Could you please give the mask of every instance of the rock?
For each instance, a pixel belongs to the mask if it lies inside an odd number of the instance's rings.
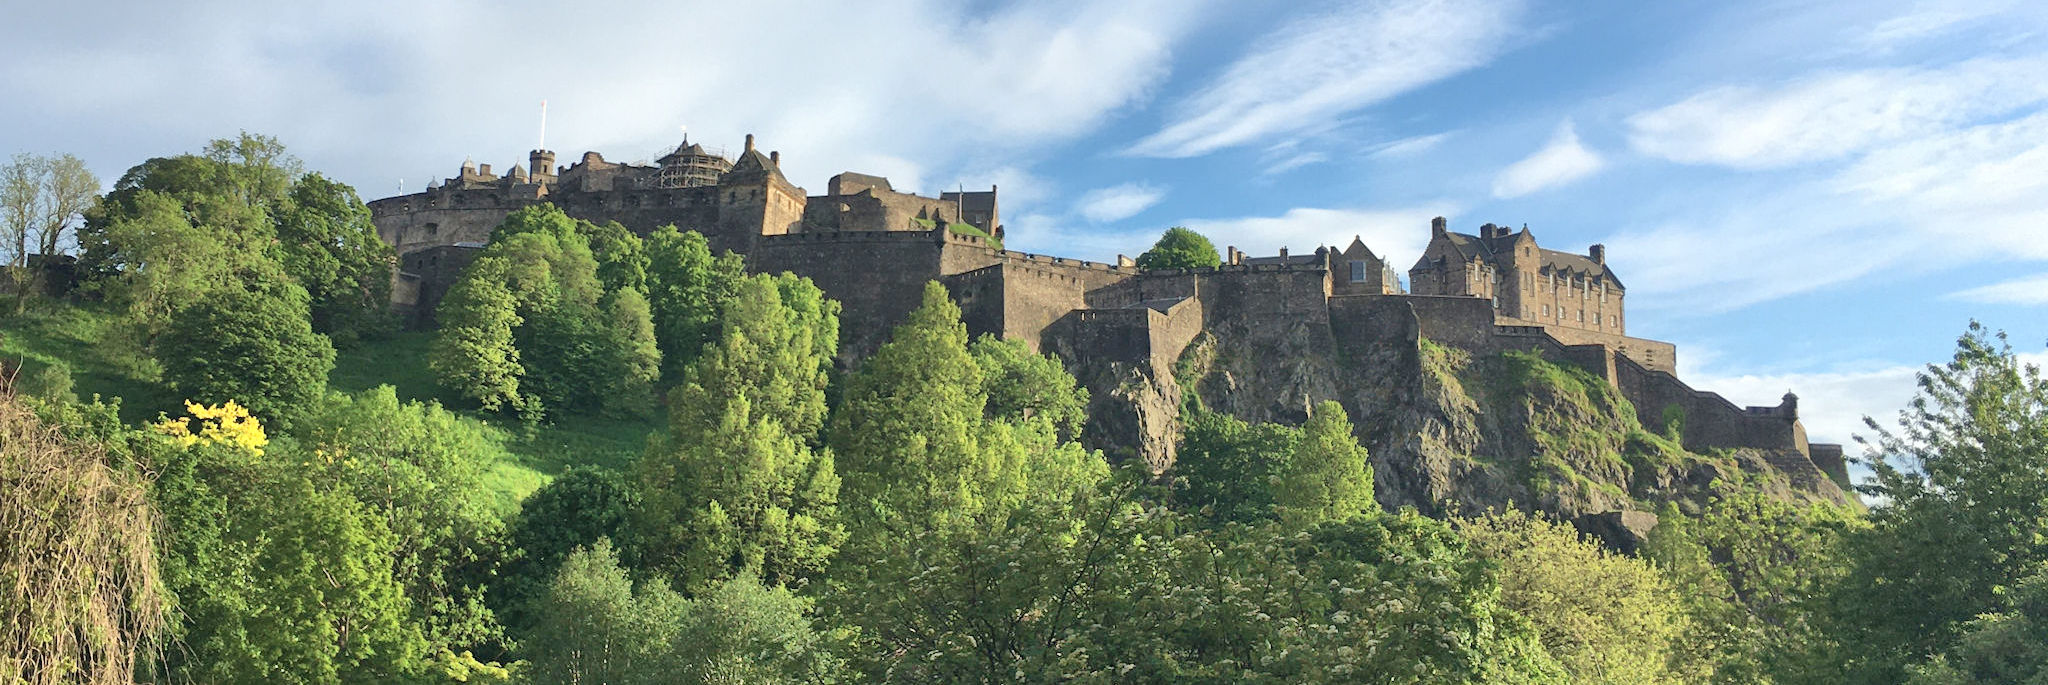
[[[1581,532],[1596,538],[1609,548],[1621,553],[1633,555],[1647,542],[1649,534],[1659,523],[1658,517],[1650,512],[1624,510],[1582,515],[1571,522]]]

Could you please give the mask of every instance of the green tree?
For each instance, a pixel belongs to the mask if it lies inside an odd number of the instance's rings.
[[[2015,584],[2001,600],[1999,610],[1973,619],[1963,626],[1955,646],[1924,663],[1910,667],[1909,685],[1988,685],[2013,683],[2036,684],[2048,681],[2048,573],[2037,573]]]
[[[490,586],[490,598],[497,614],[512,633],[521,634],[533,627],[537,617],[531,604],[543,598],[554,575],[573,550],[597,544],[600,539],[622,539],[628,535],[631,518],[640,505],[639,492],[621,473],[599,467],[579,466],[570,468],[527,497],[521,504],[520,515],[510,524],[507,538],[514,552],[504,567],[501,578]]]
[[[729,252],[714,258],[703,235],[696,232],[679,232],[671,225],[657,230],[645,240],[645,250],[648,260],[646,269],[649,303],[663,362],[662,382],[667,386],[681,382],[684,369],[697,358],[703,348],[719,337],[719,317],[745,273],[741,257]]]
[[[980,370],[968,352],[966,331],[959,310],[939,283],[927,283],[921,304],[882,347],[848,379],[844,399],[834,418],[831,440],[845,483],[845,500],[855,507],[854,516],[871,519],[885,527],[913,525],[951,525],[990,509],[1001,510],[1022,498],[1021,464],[1001,462],[1003,455],[983,449],[981,432],[985,403]]]
[[[837,517],[839,482],[830,452],[815,447],[825,415],[825,391],[837,334],[837,306],[808,281],[785,274],[778,277],[762,275],[744,279],[725,310],[723,339],[707,348],[672,393],[669,428],[640,463],[645,515],[643,561],[674,575],[686,588],[746,572],[780,583],[818,575],[844,536]]]
[[[1213,267],[1220,265],[1221,259],[1213,243],[1203,235],[1184,227],[1172,227],[1167,230],[1152,248],[1141,254],[1136,261],[1138,267],[1145,269],[1159,269]]]
[[[311,408],[325,393],[327,376],[333,367],[335,352],[326,337],[313,332],[308,319],[307,296],[302,288],[277,276],[250,275],[250,289],[224,287],[177,311],[163,335],[154,344],[151,350],[163,368],[166,380],[186,398],[210,404],[233,400],[242,403],[261,417],[284,424]]]
[[[1615,554],[1584,538],[1571,526],[1536,518],[1517,510],[1456,523],[1477,555],[1498,565],[1502,604],[1532,622],[1543,648],[1560,662],[1575,683],[1678,683],[1698,680],[1680,647],[1688,632],[1687,612],[1676,587],[1647,561]]]
[[[92,279],[88,285],[125,307],[147,332],[159,330],[179,307],[204,299],[207,293],[225,283],[234,283],[234,275],[248,259],[247,247],[238,241],[225,240],[195,220],[176,197],[156,191],[117,185],[116,191],[88,221],[87,229],[81,231],[81,240],[87,240],[79,267]]]
[[[1871,528],[1851,536],[1849,571],[1836,598],[1836,629],[1842,642],[1856,648],[1842,652],[1851,682],[1897,682],[1905,679],[1905,667],[1932,654],[1949,651],[1978,616],[1999,612],[2002,597],[2048,562],[2048,471],[2041,468],[2041,455],[2048,452],[2048,388],[2037,367],[2021,362],[2001,333],[1993,335],[1975,322],[1959,340],[1952,362],[1929,366],[1919,377],[1920,391],[1893,430],[1868,421],[1876,436],[1869,453],[1875,480],[1862,489],[1879,502],[1870,511]]]
[[[605,352],[610,359],[598,392],[613,412],[637,414],[654,405],[654,387],[659,378],[661,356],[656,339],[648,301],[641,289],[636,286],[610,292],[602,303],[604,320],[602,326]]]
[[[397,261],[392,248],[378,236],[368,209],[352,188],[314,173],[297,178],[276,214],[278,256],[286,272],[309,292],[313,329],[346,344],[362,337],[377,337],[389,331],[394,324],[389,314],[391,277]]]
[[[1282,520],[1292,526],[1300,526],[1369,513],[1377,510],[1369,456],[1353,435],[1352,426],[1342,406],[1335,401],[1324,401],[1316,406],[1283,466],[1277,472],[1276,510]]]
[[[682,681],[702,683],[817,683],[837,681],[843,666],[827,639],[813,627],[811,601],[783,587],[766,587],[755,577],[743,575],[714,584],[688,603],[675,648],[676,660],[681,663]]]
[[[474,261],[444,297],[437,312],[441,327],[429,356],[429,366],[441,384],[476,402],[487,411],[521,407],[520,379],[524,374],[520,351],[514,342],[514,330],[525,321],[519,312],[519,301],[508,285],[507,267],[503,260],[487,256]]]
[[[1273,518],[1279,502],[1280,474],[1286,469],[1285,462],[1301,440],[1300,430],[1283,425],[1267,423],[1253,425],[1222,413],[1196,412],[1186,421],[1172,474],[1176,490],[1174,498],[1176,509],[1219,523],[1227,522],[1248,523]]]
[[[589,548],[578,548],[565,558],[534,613],[540,622],[527,637],[529,668],[525,674],[535,682],[562,683],[605,683],[625,685],[674,682],[682,666],[674,659],[672,646],[678,638],[687,602],[664,583],[646,583],[636,588],[621,567],[609,540],[601,540]]]
[[[401,402],[388,384],[355,395],[331,394],[292,431],[297,443],[286,453],[301,460],[300,471],[323,488],[354,493],[366,514],[379,519],[392,536],[391,571],[412,609],[407,622],[420,627],[432,647],[457,652],[476,650],[494,654],[502,651],[503,631],[484,601],[487,585],[496,578],[504,546],[504,527],[484,479],[490,458],[506,456],[476,421],[458,417],[434,403]]]
[[[986,398],[985,419],[1017,422],[1033,417],[1043,417],[1052,423],[1062,440],[1077,440],[1086,419],[1088,391],[1080,387],[1056,357],[1032,353],[1022,340],[1005,340],[986,334],[973,342],[969,351],[982,373],[983,391]]]

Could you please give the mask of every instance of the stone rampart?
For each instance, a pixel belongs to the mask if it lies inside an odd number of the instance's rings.
[[[1622,392],[1635,406],[1640,420],[1649,429],[1655,431],[1664,426],[1667,409],[1675,408],[1682,417],[1682,444],[1688,451],[1703,452],[1717,448],[1795,449],[1804,454],[1808,449],[1803,429],[1797,421],[1796,411],[1788,407],[1739,407],[1716,393],[1694,389],[1667,372],[1647,368],[1625,357],[1617,357],[1615,382]]]

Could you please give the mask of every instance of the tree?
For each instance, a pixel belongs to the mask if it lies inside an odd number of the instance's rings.
[[[117,187],[101,211],[94,214],[82,234],[91,233],[79,266],[90,279],[89,285],[124,306],[145,331],[159,331],[178,307],[200,300],[223,283],[234,283],[234,275],[252,254],[235,241],[224,240],[204,226],[197,225],[176,197],[152,190]]]
[[[1214,267],[1220,265],[1221,259],[1213,243],[1205,236],[1184,227],[1172,227],[1165,232],[1155,245],[1137,258],[1137,266],[1144,269],[1160,269]]]
[[[634,286],[610,292],[602,303],[604,320],[602,330],[610,368],[605,370],[600,393],[614,411],[638,414],[643,409],[654,405],[654,386],[659,378],[661,358],[647,300],[639,286]]]
[[[156,506],[147,496],[146,482],[138,473],[117,467],[102,445],[66,437],[34,415],[13,393],[0,391],[0,483],[6,483],[6,496],[0,496],[0,681],[33,685],[64,683],[116,684],[132,682],[137,666],[153,661],[170,609],[157,562],[159,531]]]
[[[952,525],[989,509],[1002,510],[1024,494],[1016,464],[1001,463],[999,455],[982,449],[980,429],[986,401],[979,369],[967,350],[967,335],[958,310],[942,286],[933,281],[925,287],[922,303],[877,351],[848,380],[844,399],[835,417],[830,439],[845,482],[845,500],[855,507],[854,516],[869,519],[883,527]]]
[[[688,602],[675,648],[684,682],[713,683],[759,683],[766,684],[835,682],[843,662],[832,653],[829,642],[812,626],[812,602],[784,587],[763,585],[758,578],[743,575],[717,583]]]
[[[1344,408],[1334,401],[1324,401],[1316,406],[1286,462],[1277,472],[1276,510],[1282,520],[1292,526],[1303,526],[1324,521],[1337,520],[1376,511],[1371,467],[1366,449],[1357,443]]]
[[[429,367],[444,386],[477,403],[486,411],[522,407],[524,399],[519,382],[525,371],[513,331],[525,321],[519,312],[519,302],[507,284],[508,270],[503,260],[489,256],[476,259],[445,295],[436,313],[442,326],[429,353]]]
[[[1085,420],[1089,391],[1080,387],[1056,357],[1032,353],[1022,340],[1006,340],[985,334],[974,342],[969,351],[982,373],[983,392],[987,397],[984,419],[1017,422],[1033,417],[1043,417],[1050,422],[1063,440],[1077,440]]]
[[[707,348],[672,393],[669,427],[639,464],[645,505],[643,562],[670,573],[687,589],[741,574],[758,575],[775,584],[819,575],[845,535],[837,519],[840,483],[830,451],[817,450],[817,437],[825,416],[825,390],[837,335],[837,303],[826,300],[811,282],[787,275],[744,278],[725,310],[723,339]]]
[[[1857,649],[1842,656],[1853,682],[1895,682],[1905,679],[1904,667],[1929,655],[1949,651],[1977,617],[2001,610],[2001,599],[2048,561],[2048,471],[2041,467],[2041,455],[2048,452],[2048,388],[2037,367],[2021,362],[2004,338],[1974,323],[1960,339],[1952,362],[1930,366],[1919,375],[1919,392],[1892,430],[1867,420],[1877,437],[1867,444],[1875,480],[1861,490],[1878,498],[1870,513],[1870,529],[1851,535],[1849,569],[1834,603],[1839,639]]]
[[[1909,685],[1990,685],[2006,683],[2041,683],[2048,678],[2048,573],[2037,573],[2015,584],[2001,600],[1999,610],[1973,619],[1964,626],[1954,647],[1924,663],[1910,667]]]
[[[1477,555],[1498,565],[1502,604],[1531,621],[1545,650],[1558,660],[1575,683],[1675,683],[1696,681],[1681,647],[1690,626],[1678,589],[1648,562],[1611,552],[1584,538],[1570,526],[1511,511],[1455,523]]]
[[[389,315],[391,277],[397,261],[392,248],[378,236],[369,211],[352,188],[314,173],[297,178],[282,206],[277,209],[277,245],[284,271],[309,292],[312,328],[343,343],[384,334],[394,325]]]
[[[295,284],[276,277],[252,276],[250,288],[223,288],[179,310],[152,350],[170,384],[189,399],[210,403],[237,399],[263,418],[285,424],[314,405],[324,395],[327,376],[333,367],[335,352],[325,337],[313,332],[308,319],[306,293]]]
[[[663,359],[663,385],[680,383],[685,369],[697,358],[704,346],[719,337],[719,314],[745,274],[741,257],[729,252],[714,258],[703,235],[696,232],[678,232],[672,224],[657,230],[646,239],[648,297],[658,345]]]
[[[540,622],[528,636],[529,677],[536,682],[565,683],[606,683],[624,685],[672,682],[680,667],[673,658],[672,646],[678,637],[687,602],[664,583],[646,583],[636,588],[618,564],[618,557],[609,540],[601,540],[589,548],[577,548],[563,561],[534,613]]]
[[[1276,514],[1284,464],[1301,440],[1300,430],[1273,423],[1250,424],[1230,416],[1211,412],[1195,412],[1186,422],[1172,475],[1176,489],[1173,502],[1178,510],[1218,523],[1230,522],[1249,523],[1270,519]]]
[[[11,251],[12,272],[17,314],[24,309],[28,298],[39,289],[43,265],[30,263],[31,253],[53,258],[61,253],[65,235],[98,201],[99,181],[80,159],[68,154],[52,157],[42,157],[23,153],[16,155],[10,163],[0,167],[0,237]]]
[[[631,518],[640,505],[639,491],[618,472],[597,467],[576,466],[564,472],[528,496],[521,504],[519,516],[511,522],[507,537],[513,552],[498,581],[490,586],[490,598],[497,614],[513,634],[522,634],[533,627],[537,619],[532,604],[541,599],[564,560],[577,548],[594,546],[601,539],[620,539],[628,535]]]

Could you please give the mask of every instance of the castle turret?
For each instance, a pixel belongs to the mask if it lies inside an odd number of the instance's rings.
[[[537,149],[529,152],[529,165],[531,177],[538,181],[543,178],[552,178],[555,174],[555,153],[547,150]]]
[[[1603,244],[1594,244],[1589,247],[1589,256],[1595,263],[1605,265],[1605,253]]]

